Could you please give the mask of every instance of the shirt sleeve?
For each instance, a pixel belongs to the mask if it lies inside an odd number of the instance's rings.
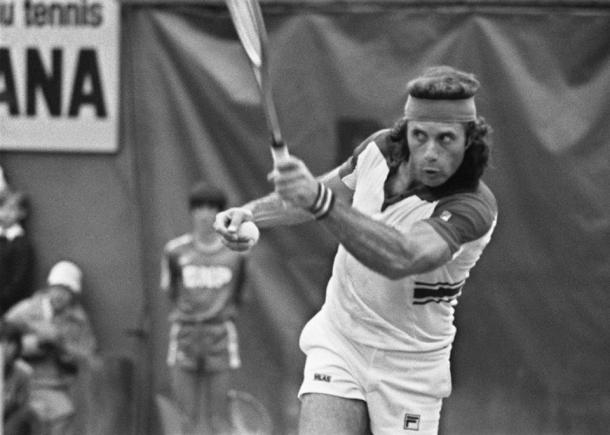
[[[440,200],[430,218],[425,219],[448,244],[453,255],[463,244],[482,238],[493,226],[497,217],[497,208],[494,197],[477,193],[461,193]]]
[[[352,190],[355,190],[357,181],[356,172],[357,162],[359,154],[365,149],[368,144],[363,143],[356,147],[351,156],[340,166],[339,171],[339,176],[344,184]]]
[[[358,145],[354,150],[351,155],[339,168],[339,176],[345,185],[355,191],[357,179],[357,171],[356,171],[358,159],[364,150],[383,134],[387,132],[383,130],[375,133],[370,136]]]

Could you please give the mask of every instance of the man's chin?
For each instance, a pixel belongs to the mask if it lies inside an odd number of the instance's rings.
[[[438,187],[445,183],[447,180],[443,177],[438,176],[440,177],[425,177],[422,182],[425,186],[432,188]]]

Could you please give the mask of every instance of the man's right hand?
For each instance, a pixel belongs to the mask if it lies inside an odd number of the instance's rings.
[[[246,208],[240,207],[236,207],[228,209],[217,214],[215,219],[214,226],[215,231],[219,234],[224,245],[235,251],[243,252],[249,250],[252,246],[252,241],[247,238],[240,238],[237,233],[240,226],[243,222],[249,221],[253,221],[253,215],[251,211]]]

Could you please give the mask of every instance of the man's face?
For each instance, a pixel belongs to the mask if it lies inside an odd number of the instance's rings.
[[[451,123],[424,121],[409,121],[407,127],[407,136],[410,154],[410,169],[414,172],[415,178],[426,186],[435,187],[445,183],[456,171],[463,161],[466,141],[464,124],[460,123]]]

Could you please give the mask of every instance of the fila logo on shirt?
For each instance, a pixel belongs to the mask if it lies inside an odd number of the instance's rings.
[[[404,430],[415,431],[419,431],[420,421],[420,415],[418,415],[406,413],[404,419],[404,424],[403,428]]]
[[[448,222],[452,216],[452,214],[451,212],[447,210],[443,210],[440,215],[440,219],[446,222]]]

